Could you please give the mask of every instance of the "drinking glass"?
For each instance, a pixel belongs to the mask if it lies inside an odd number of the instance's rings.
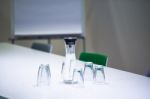
[[[94,65],[93,77],[94,83],[99,84],[105,83],[105,77],[104,66],[100,65]]]
[[[50,83],[51,74],[49,64],[43,65],[45,64],[41,64],[39,67],[38,71],[37,80],[37,86],[48,86]]]
[[[84,74],[84,80],[87,81],[93,81],[93,63],[91,62],[85,62],[84,67],[84,72],[83,70]]]
[[[66,61],[62,63],[61,75],[62,81],[63,83],[68,84],[72,84],[73,71],[76,65],[76,60],[68,60],[70,61]]]
[[[73,71],[72,84],[76,86],[84,86],[84,81],[83,72],[82,68],[75,68]]]

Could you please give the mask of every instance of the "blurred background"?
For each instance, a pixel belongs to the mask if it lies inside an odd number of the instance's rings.
[[[84,0],[85,4],[85,10],[86,28],[85,39],[86,47],[86,51],[90,52],[103,53],[109,56],[108,65],[110,67],[127,71],[143,75],[150,69],[150,43],[149,45],[150,39],[150,1],[148,0]],[[11,24],[11,8],[10,4],[11,0],[0,0],[0,42],[7,42],[11,43],[8,39],[10,38],[11,28],[10,30]],[[53,53],[65,56],[65,48],[64,43],[62,39],[52,39],[51,42],[53,46]],[[38,42],[47,43],[47,40],[18,40],[17,39],[16,44],[27,47],[31,47],[32,42]],[[79,39],[76,44],[76,55],[78,59],[80,52],[84,51],[83,50],[83,45],[82,40]]]

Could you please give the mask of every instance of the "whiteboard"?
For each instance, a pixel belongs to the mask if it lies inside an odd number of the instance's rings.
[[[65,35],[78,34],[83,36],[84,34],[84,25],[85,27],[84,20],[84,7],[83,0],[13,0],[13,18],[13,35],[16,36],[20,36],[47,35]]]

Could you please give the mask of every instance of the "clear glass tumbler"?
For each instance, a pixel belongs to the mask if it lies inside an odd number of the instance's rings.
[[[73,84],[78,84],[83,85],[84,83],[83,70],[81,69],[74,69],[73,74]]]
[[[84,80],[87,81],[93,81],[93,63],[91,62],[85,62],[84,69],[83,74],[84,72]]]
[[[105,81],[105,77],[104,66],[98,65],[94,65],[94,69],[93,76],[94,83],[98,84],[102,84],[103,83],[104,85]]]
[[[45,64],[41,64],[39,67],[38,71],[37,80],[37,86],[48,86],[50,83],[51,74],[49,64],[43,65]]]

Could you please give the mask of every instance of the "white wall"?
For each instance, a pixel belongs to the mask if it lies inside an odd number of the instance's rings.
[[[149,45],[150,39],[149,40],[150,34],[150,1],[148,0],[85,0],[86,10],[86,50],[92,52],[98,52],[107,54],[109,57],[109,66],[120,69],[140,74],[144,74],[150,67],[149,63],[150,55],[149,50],[150,52],[150,43]],[[10,0],[0,0],[0,42],[4,41],[8,43],[8,39],[10,32],[10,4],[9,6]],[[53,40],[52,43],[54,46],[54,53],[62,55],[65,55],[65,50],[63,40]],[[83,46],[81,42],[83,41],[78,39],[76,48],[77,56],[79,56],[79,54],[82,50]],[[33,41],[34,40],[29,40],[31,41],[17,41],[17,44],[30,47]],[[46,40],[42,41],[39,42],[46,42]]]
[[[11,25],[10,24],[11,14],[10,10],[11,12],[10,1],[12,0],[0,0],[0,42],[9,42],[9,43],[11,42],[7,39],[9,39],[11,35],[10,34],[11,30],[10,29]],[[61,40],[52,40],[51,42],[53,46],[54,47],[53,52],[54,53],[62,55],[65,55],[65,49],[64,42],[61,38]],[[47,40],[18,40],[17,39],[16,44],[23,46],[30,47],[33,41],[34,42],[38,42],[47,43]],[[79,53],[83,50],[82,45],[82,40],[78,40],[76,45],[77,45],[76,49],[77,57],[79,56]]]
[[[150,34],[150,1],[148,0],[87,0],[88,5],[87,24],[88,29],[87,31],[90,36],[87,38],[91,39],[90,44],[90,48],[86,48],[94,52],[102,52],[106,53],[109,57],[109,65],[115,68],[117,68],[125,70],[136,73],[143,74],[150,68],[149,62],[150,56],[149,49],[150,51],[150,44],[149,46],[150,38],[149,40]]]
[[[148,0],[117,0],[114,2],[112,2],[113,0],[110,1],[110,6],[112,13],[112,17],[113,19],[116,32],[116,35],[118,40],[121,53],[123,57],[122,56],[125,65],[125,69],[132,72],[144,74],[148,68],[149,70],[150,68],[149,62],[150,56],[150,52],[149,54],[150,48],[150,44],[149,46],[150,38],[149,40],[150,34],[150,1]]]

